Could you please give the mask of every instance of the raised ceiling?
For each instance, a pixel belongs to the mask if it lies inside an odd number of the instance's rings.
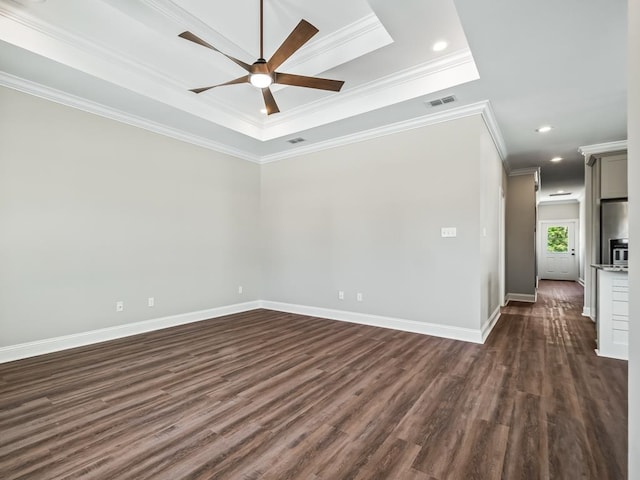
[[[301,1],[265,0],[265,57],[269,57],[303,17],[321,31],[278,70],[346,81],[340,94],[305,88],[277,86],[272,90],[282,113],[265,116],[260,91],[247,84],[221,87],[196,95],[188,89],[226,82],[245,72],[223,56],[177,37],[187,29],[226,53],[252,64],[259,55],[259,0],[47,0],[0,0],[0,83],[261,163],[359,138],[482,111],[509,168],[542,167],[543,199],[560,188],[579,194],[582,187],[582,160],[577,150],[579,146],[626,139],[626,0],[555,1],[542,0],[525,4],[491,0],[400,0]],[[428,101],[454,94],[454,103],[431,107]],[[547,135],[536,134],[535,127],[549,123],[555,128]],[[436,53],[431,47],[438,40],[448,41],[448,48]],[[554,155],[565,159],[557,165],[548,162]],[[299,137],[306,140],[292,145],[288,140]]]

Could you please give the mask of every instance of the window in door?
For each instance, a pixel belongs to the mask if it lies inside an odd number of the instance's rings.
[[[568,227],[564,226],[549,226],[547,229],[547,252],[562,253],[568,253],[569,237],[569,231]]]

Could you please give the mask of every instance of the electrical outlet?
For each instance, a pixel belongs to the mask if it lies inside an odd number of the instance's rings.
[[[238,286],[238,294],[242,294],[243,292],[243,288],[242,286]]]
[[[339,291],[338,294],[338,299],[340,300],[344,300],[344,291]]]
[[[445,238],[452,237],[456,237],[457,235],[457,231],[456,227],[442,227],[441,230],[441,237]]]
[[[123,301],[120,301],[116,302],[116,311],[118,312],[122,312],[124,309],[124,303]]]
[[[358,302],[362,302],[363,300],[363,294],[360,292],[358,292],[356,296]]]
[[[155,301],[154,297],[148,297],[148,307],[154,307],[155,303]]]

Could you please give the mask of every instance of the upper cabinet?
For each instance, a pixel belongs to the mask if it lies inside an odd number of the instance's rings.
[[[628,196],[627,181],[627,154],[621,154],[601,157],[600,162],[601,167],[600,188],[600,199],[625,198]]]

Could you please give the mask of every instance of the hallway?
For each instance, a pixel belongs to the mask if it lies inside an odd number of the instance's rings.
[[[510,302],[502,311],[502,317],[485,345],[502,357],[501,363],[509,368],[504,380],[511,388],[504,387],[504,396],[515,395],[513,420],[519,426],[511,430],[503,478],[553,478],[626,479],[627,467],[627,361],[597,357],[595,353],[595,324],[588,318],[581,315],[583,303],[583,288],[575,282],[542,280],[539,285],[538,295],[536,304]]]

